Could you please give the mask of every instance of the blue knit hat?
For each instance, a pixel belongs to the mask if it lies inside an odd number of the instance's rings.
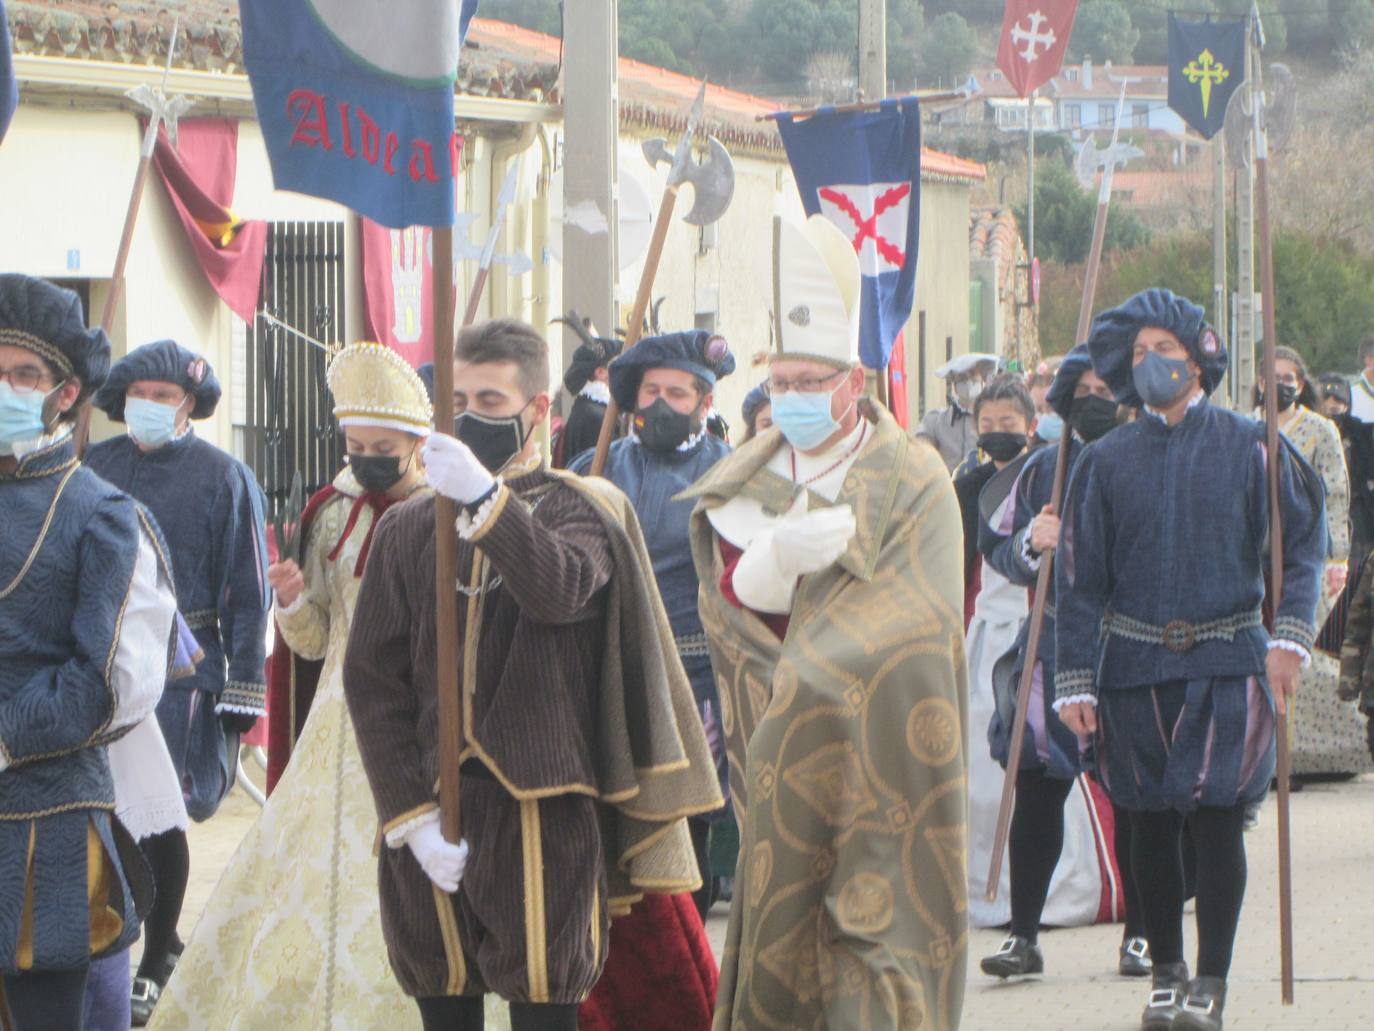
[[[1087,343],[1080,343],[1070,350],[1061,362],[1046,396],[1046,403],[1065,420],[1069,418],[1077,384],[1083,373],[1092,368],[1092,361]]]
[[[1152,288],[1137,294],[1118,307],[1101,313],[1094,318],[1088,344],[1094,369],[1109,386],[1120,404],[1138,408],[1143,404],[1133,385],[1133,353],[1136,336],[1141,328],[1151,327],[1167,330],[1179,339],[1201,371],[1200,380],[1205,393],[1211,394],[1224,376],[1227,366],[1227,352],[1217,333],[1205,320],[1203,307],[1164,288]]]
[[[646,370],[660,368],[679,369],[697,375],[711,386],[735,370],[735,359],[723,337],[699,329],[645,338],[613,360],[608,367],[610,390],[619,407],[627,413],[635,409],[640,382]]]
[[[87,328],[78,294],[41,279],[20,274],[1,274],[0,279],[0,343],[24,348],[40,356],[53,369],[59,381],[74,377],[82,383],[80,398],[88,397],[101,386],[110,370],[111,345],[103,330]]]
[[[199,355],[170,340],[163,340],[139,346],[115,363],[106,382],[96,394],[92,402],[115,422],[123,422],[126,394],[130,385],[137,381],[150,380],[170,383],[183,389],[194,399],[194,406],[190,414],[191,419],[205,419],[213,414],[221,395],[221,388],[210,365]]]

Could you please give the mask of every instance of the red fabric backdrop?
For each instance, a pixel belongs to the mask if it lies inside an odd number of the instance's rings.
[[[238,122],[227,118],[184,119],[179,123],[178,146],[173,149],[164,127],[160,128],[153,162],[179,216],[198,261],[211,286],[239,317],[250,322],[255,318],[267,237],[266,222],[239,220],[230,209],[236,178]]]

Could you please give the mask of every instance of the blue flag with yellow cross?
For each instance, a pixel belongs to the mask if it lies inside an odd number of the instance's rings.
[[[1228,104],[1245,79],[1246,22],[1242,20],[1233,22],[1187,22],[1170,13],[1168,31],[1168,105],[1205,139],[1211,139],[1223,127]]]

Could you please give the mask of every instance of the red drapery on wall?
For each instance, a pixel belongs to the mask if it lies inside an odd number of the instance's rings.
[[[238,122],[227,118],[184,119],[179,123],[177,148],[172,147],[164,126],[160,130],[153,160],[160,178],[168,192],[204,274],[216,292],[240,318],[250,322],[255,318],[267,237],[266,222],[240,220],[230,211],[236,178]]]

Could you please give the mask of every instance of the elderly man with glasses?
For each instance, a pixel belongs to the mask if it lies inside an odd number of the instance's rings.
[[[691,524],[693,554],[701,584],[700,607],[717,677],[742,844],[717,1004],[717,1025],[742,1031],[778,1027],[954,1028],[962,1008],[967,932],[965,872],[967,688],[962,634],[960,515],[946,470],[935,450],[911,439],[886,410],[863,396],[864,374],[857,361],[860,273],[853,246],[835,226],[817,215],[801,230],[784,225],[780,350],[769,367],[773,426],[721,463],[685,495],[699,499]]]

